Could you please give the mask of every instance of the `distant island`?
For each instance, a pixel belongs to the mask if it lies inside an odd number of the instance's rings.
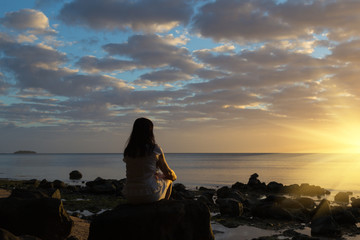
[[[34,151],[24,150],[20,150],[13,153],[16,154],[36,154],[36,152]]]

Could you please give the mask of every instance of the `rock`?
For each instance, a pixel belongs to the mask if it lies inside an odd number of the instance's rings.
[[[53,193],[52,191],[51,198],[55,198],[61,200],[61,194],[59,189],[56,189]]]
[[[211,192],[210,194],[204,193],[198,197],[197,200],[202,202],[206,204],[211,211],[215,211],[216,210],[216,206],[212,198]]]
[[[332,216],[329,200],[323,199],[315,210],[315,214],[312,218],[310,228],[311,226],[311,235],[316,236],[333,237],[337,237],[341,236],[341,231],[339,226],[335,221]]]
[[[281,206],[281,202],[282,202],[287,198],[280,196],[271,195],[267,197],[267,198],[260,201],[254,206],[252,207],[251,211],[253,215],[260,218],[268,219],[287,220],[285,221],[293,220],[293,215],[286,209],[282,207]]]
[[[269,183],[268,182],[267,189],[270,193],[278,193],[282,191],[283,189],[283,184],[275,182],[276,181],[273,181]]]
[[[304,183],[300,185],[299,193],[300,195],[311,196],[321,196],[330,194],[331,193],[327,190],[318,186],[307,184]]]
[[[224,187],[219,188],[216,192],[218,198],[226,198],[228,197],[230,192],[230,188],[226,186],[222,186]]]
[[[180,183],[177,183],[173,185],[173,189],[176,191],[186,191],[186,189],[185,185],[184,185]]]
[[[215,189],[203,187],[201,186],[199,189],[200,192],[209,192],[213,194],[215,194],[216,190]]]
[[[334,198],[335,201],[339,203],[348,204],[349,202],[349,195],[351,195],[351,193],[347,192],[340,192],[336,194]]]
[[[126,177],[125,179],[115,180],[112,181],[112,182],[116,189],[116,195],[119,196],[123,196],[123,190],[126,183]]]
[[[63,189],[67,187],[67,185],[62,181],[58,180],[54,180],[53,183],[54,188]]]
[[[342,226],[356,226],[354,225],[358,222],[357,221],[353,214],[345,208],[343,207],[334,207],[330,210],[332,211],[332,215],[337,224],[341,225]]]
[[[163,200],[155,203],[136,205],[130,205],[126,204],[120,205],[113,210],[105,212],[95,217],[90,225],[89,240],[115,240],[119,239],[134,240],[140,239],[153,240],[213,240],[214,238],[210,223],[210,213],[206,205],[199,201],[191,200],[177,201],[179,200]]]
[[[218,204],[220,212],[221,215],[224,216],[237,217],[242,215],[243,213],[243,205],[238,200],[229,198],[224,199],[220,198],[221,199],[217,199],[216,203]]]
[[[258,180],[259,175],[256,173],[255,173],[251,175],[248,181],[247,186],[251,189],[253,190],[264,191],[266,190],[266,184],[261,182],[259,181],[261,180]]]
[[[36,237],[27,235],[23,236],[16,236],[10,232],[4,229],[0,228],[0,239],[3,240],[41,240],[41,239]]]
[[[203,187],[200,187],[198,193],[201,194],[200,197],[204,197],[208,199],[207,200],[213,204],[214,203],[213,198],[216,192],[216,190],[215,189],[211,189]]]
[[[290,209],[304,209],[304,206],[299,202],[295,200],[288,198],[284,199],[284,200],[280,202],[280,206],[283,208]]]
[[[178,200],[190,200],[194,199],[194,195],[191,191],[187,190],[185,186],[184,185],[180,183],[175,183],[173,187],[171,197],[171,199]]]
[[[231,186],[231,188],[237,190],[242,191],[246,191],[247,187],[247,185],[243,183],[239,182],[237,182]]]
[[[113,180],[108,180],[98,177],[93,181],[87,182],[86,185],[91,193],[98,194],[112,194],[116,192],[116,187],[114,183],[113,185]]]
[[[352,207],[359,208],[360,208],[360,198],[358,198],[358,199],[353,197],[351,198],[352,204],[351,202]]]
[[[32,199],[9,197],[11,198],[4,198],[0,199],[0,227],[6,229],[16,235],[32,235],[40,238],[44,240],[63,240],[70,234],[73,224],[73,222],[65,210],[61,201],[61,200],[54,198],[48,198]]]
[[[316,205],[314,200],[310,198],[306,197],[300,197],[295,200],[297,201],[301,204],[307,209],[313,209]]]
[[[218,198],[232,198],[238,200],[239,202],[243,202],[247,199],[246,198],[242,193],[235,189],[225,186],[218,189],[216,193]]]
[[[283,192],[289,194],[293,195],[314,196],[321,196],[330,194],[331,193],[327,190],[318,186],[312,185],[305,183],[304,183],[300,185],[294,184],[288,186],[284,186],[283,188]]]
[[[33,186],[31,187],[37,188],[39,186],[40,182],[39,180],[35,179],[30,179],[32,180],[28,180],[24,181],[24,184],[29,186]]]
[[[40,182],[39,187],[40,188],[47,189],[51,188],[55,188],[54,187],[53,183],[48,181],[45,179],[44,179]]]
[[[300,190],[300,186],[297,184],[291,184],[293,185],[284,186],[283,188],[283,192],[287,194],[295,195],[299,195]]]
[[[80,180],[82,177],[81,171],[80,173],[78,170],[75,170],[69,173],[69,178],[72,180]]]

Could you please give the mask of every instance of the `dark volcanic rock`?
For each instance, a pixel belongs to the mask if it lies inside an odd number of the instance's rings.
[[[307,209],[311,209],[310,210],[314,208],[316,205],[314,200],[310,198],[306,197],[300,197],[295,200],[297,201],[301,204]]]
[[[334,237],[338,237],[341,236],[341,231],[339,225],[337,224],[332,216],[332,214],[330,206],[329,201],[325,199],[323,199],[315,210],[315,213],[311,221],[311,235],[316,236]]]
[[[284,186],[283,185],[283,184],[275,182],[276,181],[271,181],[273,182],[268,183],[267,188],[268,191],[272,193],[278,193],[282,191]]]
[[[304,207],[301,203],[295,200],[288,198],[285,199],[280,202],[280,204],[282,208],[291,209],[303,209]]]
[[[12,233],[18,235],[31,235],[36,236],[44,240],[63,240],[70,234],[73,224],[73,222],[65,210],[60,199],[52,198],[29,199],[23,198],[11,197],[0,199],[0,227],[6,229]]]
[[[243,202],[247,199],[246,198],[242,193],[235,189],[225,186],[220,188],[219,188],[216,193],[218,198],[230,198],[238,200],[239,202]]]
[[[185,185],[184,185],[180,183],[177,183],[173,185],[172,193],[171,195],[171,199],[176,200],[190,200],[194,199],[194,194],[190,191],[186,189]]]
[[[197,199],[199,201],[201,201],[207,205],[211,211],[215,211],[216,207],[215,203],[214,202],[214,195],[216,192],[216,190],[214,189],[209,189],[202,187],[201,186],[198,193],[201,194]]]
[[[115,180],[109,180],[98,177],[94,181],[90,181],[86,183],[86,185],[91,193],[98,194],[111,194],[116,192],[116,187],[114,183],[112,182]]]
[[[214,238],[210,223],[210,214],[207,206],[199,201],[189,200],[180,201],[172,200],[169,201],[164,200],[150,204],[132,205],[120,205],[113,210],[101,214],[95,217],[91,223],[89,236],[88,240],[115,240],[119,239],[136,240],[140,239],[155,240],[213,240]]]
[[[45,179],[44,179],[40,182],[39,187],[40,188],[47,189],[51,188],[55,188],[54,187],[53,183],[48,181]]]
[[[352,194],[348,192],[340,192],[336,194],[334,198],[335,201],[339,203],[341,203],[348,204],[349,202],[349,196]]]
[[[54,180],[53,183],[54,188],[63,189],[67,187],[67,185],[62,181],[58,180]]]
[[[30,179],[32,180],[28,180],[24,181],[24,185],[30,186],[36,188],[39,186],[40,182],[39,180],[35,179]]]
[[[239,182],[237,182],[230,187],[233,189],[235,189],[241,191],[246,191],[247,187],[247,185],[243,183]]]
[[[250,190],[266,191],[266,184],[262,182],[258,179],[259,175],[256,173],[255,173],[251,175],[249,179],[247,184],[248,188],[252,189]]]
[[[218,204],[221,215],[225,216],[236,217],[241,216],[243,213],[243,207],[242,203],[235,199],[230,198],[226,198],[224,199],[217,199],[216,203]]]
[[[75,170],[69,173],[69,178],[72,180],[78,180],[82,178],[82,176],[81,172],[77,171],[79,170]]]
[[[356,208],[360,208],[360,198],[356,198],[352,197],[351,200],[351,202],[352,200],[351,205]]]
[[[283,193],[285,193],[293,195],[297,195],[302,196],[300,195],[307,196],[321,196],[330,194],[331,193],[327,190],[318,186],[312,185],[305,183],[304,183],[299,186],[298,184],[293,184],[288,186],[284,186],[283,189]]]
[[[333,218],[339,225],[344,226],[355,226],[355,225],[357,221],[352,212],[345,208],[340,206],[338,207],[334,207],[331,209]]]
[[[251,211],[254,216],[267,219],[289,220],[293,220],[293,215],[286,209],[282,207],[281,206],[281,202],[283,202],[287,198],[280,196],[271,195],[267,197],[267,198],[260,201],[254,206],[253,205]]]

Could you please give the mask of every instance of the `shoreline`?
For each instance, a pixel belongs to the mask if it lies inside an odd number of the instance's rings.
[[[207,194],[212,193],[213,199],[219,199],[222,190],[231,191],[227,194],[237,194],[243,192],[246,196],[244,208],[242,216],[236,217],[229,217],[222,214],[217,201],[209,203],[202,199],[206,203],[207,203],[212,214],[211,224],[217,240],[234,240],[241,234],[247,234],[245,239],[255,239],[259,237],[267,237],[284,234],[285,230],[293,230],[310,238],[310,224],[301,224],[297,222],[279,220],[268,220],[257,217],[250,216],[246,205],[246,201],[255,201],[259,202],[265,200],[275,192],[262,192],[265,187],[270,187],[270,182],[267,186],[257,179],[257,174],[253,174],[250,178],[248,184],[238,183],[234,183],[232,187],[224,186],[214,188],[198,187],[194,189],[189,189],[180,183],[174,184],[173,195],[174,199],[196,199],[198,200]],[[87,239],[86,234],[88,234],[91,219],[105,210],[109,210],[120,204],[122,204],[127,201],[116,191],[105,193],[99,193],[91,192],[91,186],[95,186],[97,180],[104,183],[123,184],[124,180],[96,179],[90,182],[76,181],[82,185],[75,185],[58,182],[47,182],[33,179],[31,180],[17,180],[0,178],[0,198],[5,197],[9,197],[12,189],[40,189],[48,192],[52,189],[60,189],[61,196],[65,209],[69,214],[75,223],[75,230],[79,240]],[[318,191],[312,196],[307,198],[312,199],[316,205],[320,205],[321,200],[334,197],[333,193],[330,193],[318,186],[306,185],[310,190]],[[349,232],[345,232],[343,236],[346,239],[351,239],[350,235],[360,236],[359,226],[360,215],[357,221],[357,228]],[[278,196],[286,196],[287,199],[296,199],[302,195],[287,195],[283,193],[277,193]],[[342,205],[331,200],[332,207],[342,206],[347,207],[351,206],[350,202]],[[281,184],[273,182],[274,189]],[[236,188],[238,192],[231,190]],[[237,197],[241,195],[233,195]]]

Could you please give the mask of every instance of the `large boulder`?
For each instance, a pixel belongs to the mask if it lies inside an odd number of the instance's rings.
[[[273,181],[267,184],[267,188],[268,192],[272,193],[272,194],[281,192],[282,191],[284,186],[283,185],[283,184],[275,182],[276,181]]]
[[[174,183],[172,190],[171,199],[178,200],[191,200],[195,198],[194,193],[186,189],[185,185],[184,185],[180,183],[176,183],[175,185]]]
[[[56,198],[26,198],[19,198],[14,196],[12,197],[0,199],[0,228],[3,228],[18,236],[23,235],[30,235],[38,237],[44,240],[63,240],[69,235],[73,226],[73,222],[65,210],[61,200]]]
[[[340,227],[336,222],[333,217],[332,214],[329,201],[325,199],[323,199],[315,210],[315,214],[312,218],[310,228],[311,226],[311,235],[314,236],[336,237],[340,237],[341,235],[341,231]]]
[[[349,196],[353,193],[347,192],[340,192],[336,194],[334,198],[335,201],[339,203],[346,204],[350,203],[349,202]]]
[[[81,172],[77,170],[73,170],[73,171],[69,173],[69,178],[72,180],[80,180],[82,178],[82,174]]]
[[[94,180],[95,181],[90,181],[86,183],[86,185],[90,192],[96,194],[111,194],[116,193],[116,186],[114,183],[115,180],[107,179],[103,179],[99,177]]]
[[[246,198],[244,194],[243,194],[239,191],[233,188],[230,188],[226,186],[220,188],[216,191],[217,197],[218,198],[230,198],[238,200],[240,202],[245,202]]]
[[[255,173],[251,175],[248,181],[247,185],[249,189],[249,190],[266,191],[266,184],[262,182],[258,179],[259,175],[256,173]]]
[[[221,215],[224,216],[237,217],[242,215],[243,213],[243,205],[238,200],[230,198],[226,198],[224,199],[220,198],[215,202],[218,204]]]
[[[191,200],[163,200],[155,203],[136,205],[124,204],[120,205],[114,209],[103,213],[95,217],[91,223],[89,236],[88,240],[117,240],[119,239],[134,240],[142,239],[153,240],[213,240],[214,238],[210,223],[210,214],[209,210],[205,204],[199,201]]]
[[[251,211],[253,215],[253,216],[265,219],[272,219],[283,220],[288,221],[293,220],[293,216],[289,210],[281,206],[282,202],[286,201],[286,197],[273,195],[269,195],[268,197],[258,202],[256,205],[252,206]]]
[[[352,207],[356,208],[360,208],[360,198],[358,198],[352,197],[351,200],[352,202],[351,203]]]
[[[307,209],[312,210],[316,205],[314,200],[310,198],[306,197],[300,197],[295,200],[297,201],[301,204]]]

